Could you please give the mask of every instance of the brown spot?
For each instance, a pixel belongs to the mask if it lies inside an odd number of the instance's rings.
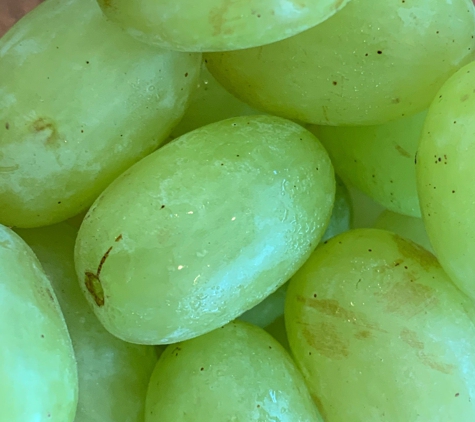
[[[437,305],[438,301],[432,288],[421,284],[417,283],[412,279],[406,281],[392,284],[386,291],[375,293],[375,297],[381,299],[385,304],[386,312],[397,313],[403,315],[407,318],[410,318],[422,312],[427,309]]]
[[[215,8],[210,11],[208,19],[213,30],[212,36],[217,36],[223,34],[229,34],[233,32],[228,28],[224,27],[227,21],[226,15],[228,12],[232,4],[232,2],[225,0],[220,6]]]
[[[427,270],[438,268],[439,266],[437,259],[434,255],[417,244],[409,240],[403,238],[393,233],[393,240],[397,247],[400,254],[404,257],[414,261],[420,265],[423,268]]]
[[[321,300],[313,298],[308,299],[302,296],[297,296],[296,300],[302,303],[306,306],[310,307],[327,316],[339,318],[345,321],[364,328],[381,332],[387,332],[380,328],[377,324],[373,324],[365,320],[364,316],[353,311],[346,309],[340,305],[338,301],[331,299],[323,299]]]
[[[399,104],[400,102],[400,98],[395,98],[391,100],[392,104]]]
[[[37,134],[42,137],[45,145],[51,146],[57,144],[57,141],[61,139],[58,132],[56,126],[53,121],[47,118],[39,118],[31,124],[30,129],[32,132]]]
[[[461,97],[461,102],[464,102],[468,100],[469,99],[469,95],[467,94],[465,94],[465,95]]]
[[[308,324],[302,323],[302,334],[309,345],[321,354],[329,358],[336,359],[346,358],[349,354],[349,341],[345,338],[338,335],[337,325],[327,322],[319,322],[314,324]]]
[[[115,242],[118,242],[123,239],[123,237],[121,233],[120,235],[116,237]]]
[[[401,331],[400,336],[401,340],[407,344],[412,348],[418,350],[423,350],[424,348],[424,343],[418,339],[417,333],[414,331],[406,328]]]
[[[91,272],[85,272],[85,285],[88,291],[92,296],[97,306],[102,307],[105,302],[104,297],[104,293],[99,279],[96,275]]]
[[[343,3],[346,0],[336,0],[338,1],[334,2],[334,10],[338,11],[341,7]]]
[[[5,125],[6,130],[9,130],[10,128],[10,126],[8,122],[6,122]]]
[[[366,330],[362,330],[355,334],[355,338],[359,339],[361,340],[370,338],[372,335],[370,331]]]
[[[417,352],[417,356],[420,362],[425,365],[433,369],[443,373],[448,374],[452,373],[455,368],[454,365],[438,362],[436,357],[422,351],[425,349],[425,344],[419,339],[417,334],[415,331],[405,328],[400,332],[400,336],[401,340],[407,344]]]
[[[403,156],[407,158],[411,158],[412,157],[410,153],[402,147],[400,145],[396,145],[395,147],[398,152]]]

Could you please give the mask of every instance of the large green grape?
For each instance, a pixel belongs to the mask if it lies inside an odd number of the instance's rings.
[[[31,227],[51,224],[71,217],[88,207],[106,186],[131,165],[155,149],[183,115],[190,93],[196,84],[200,63],[200,55],[170,52],[147,46],[133,39],[106,21],[94,0],[47,0],[13,27],[0,41],[0,204],[0,222],[8,226]]]
[[[287,422],[303,422],[322,421],[312,400],[302,377],[289,356],[276,340],[260,328],[243,322],[236,321],[200,337],[184,342],[168,346],[158,363],[150,381],[146,404],[146,422],[219,422],[230,421],[239,422],[262,421]]]
[[[352,0],[345,8],[323,23],[298,35],[267,46],[239,51],[207,54],[208,66],[213,74],[228,90],[254,107],[280,116],[315,124],[334,125],[375,125],[422,111],[428,107],[437,91],[448,77],[458,69],[473,59],[475,48],[475,15],[472,0],[384,0]]]
[[[330,240],[316,251],[291,280],[287,295],[285,316],[290,346],[322,415],[327,422],[365,421],[369,422],[446,421],[469,422],[475,420],[475,323],[473,303],[453,285],[433,255],[417,245],[389,232],[373,229],[361,229],[347,232]]]
[[[211,74],[203,61],[197,87],[192,96],[190,104],[184,116],[180,122],[172,131],[170,135],[171,138],[176,138],[197,128],[222,120],[233,117],[248,115],[262,114],[238,99],[222,87]]]
[[[296,124],[276,117],[264,116],[234,118],[209,125],[186,134],[147,157],[127,171],[106,189],[91,208],[80,229],[76,247],[76,269],[83,290],[100,320],[110,332],[127,341],[148,344],[165,344],[185,340],[204,333],[223,325],[257,304],[283,284],[305,261],[322,236],[328,223],[334,198],[335,184],[332,166],[326,151],[312,134]]]
[[[475,193],[475,120],[475,94],[474,90],[475,76],[475,63],[471,63],[446,82],[430,107],[417,155],[417,179],[422,213],[428,236],[442,266],[455,283],[475,300],[475,205],[474,201]]]
[[[0,368],[0,422],[31,422],[35,421],[72,422],[76,411],[78,382],[76,363],[71,342],[62,313],[51,285],[40,264],[30,248],[12,231],[0,225]]]
[[[422,218],[412,217],[396,213],[386,210],[380,214],[373,227],[393,232],[424,247],[428,251],[433,252]]]
[[[97,0],[107,17],[119,24],[131,34],[140,40],[174,50],[187,51],[220,51],[254,47],[270,43],[295,35],[324,21],[345,6],[350,0],[260,0],[254,3],[247,0],[177,0]]]
[[[321,240],[321,243],[341,233],[350,229],[352,217],[352,205],[348,190],[338,177],[336,180],[336,187],[334,204],[330,220],[325,232]],[[284,314],[284,307],[287,288],[287,284],[285,284],[253,308],[249,310],[238,318],[263,328],[271,324],[277,319]]]
[[[143,422],[145,406],[145,398],[149,380],[157,360],[157,354],[152,346],[144,346],[127,343],[113,336],[104,329],[86,302],[77,282],[74,265],[74,247],[76,236],[76,230],[65,222],[49,227],[17,231],[37,255],[52,283],[64,314],[71,338],[78,365],[79,387],[79,398],[75,422]]]
[[[390,210],[400,213],[413,216],[420,216],[420,210],[416,186],[415,155],[426,115],[426,111],[414,116],[403,118],[383,125],[351,127],[313,126],[309,128],[318,138],[328,151],[337,172],[344,181],[356,187]]]

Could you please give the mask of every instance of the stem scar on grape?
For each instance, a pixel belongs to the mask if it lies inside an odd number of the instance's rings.
[[[102,268],[110,253],[113,248],[112,245],[106,252],[101,259],[95,274],[90,271],[85,271],[85,285],[90,294],[92,295],[97,306],[102,307],[105,302],[104,292],[102,288],[100,279],[100,275]],[[120,235],[116,238],[116,242],[120,240],[122,235]]]

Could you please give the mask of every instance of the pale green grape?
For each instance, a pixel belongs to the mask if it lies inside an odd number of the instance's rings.
[[[314,399],[326,422],[364,421],[369,422],[446,421],[469,422],[475,420],[475,323],[473,303],[453,285],[433,255],[415,244],[387,231],[372,229],[362,229],[347,232],[332,239],[318,249],[291,280],[287,294],[285,316],[289,342],[295,359],[301,369]]]
[[[190,94],[196,84],[200,63],[200,55],[169,52],[147,46],[133,39],[106,21],[94,0],[47,0],[13,27],[0,41],[0,204],[0,222],[8,226],[31,227],[51,224],[71,217],[88,207],[106,186],[131,165],[152,151],[164,140],[183,114]]]
[[[349,0],[261,0],[257,3],[246,0],[175,0],[97,0],[107,16],[140,40],[174,50],[187,51],[220,51],[254,47],[274,42],[299,33],[318,24],[333,15],[349,2]]]
[[[395,233],[422,246],[428,251],[433,252],[422,218],[412,217],[396,213],[387,210],[382,212],[376,221],[374,227],[377,228],[387,230]]]
[[[352,127],[312,126],[308,128],[318,137],[327,150],[337,173],[347,183],[356,187],[384,206],[392,211],[416,217],[420,216],[420,210],[417,192],[414,159],[426,115],[424,112],[413,116],[404,118],[383,125]]]
[[[353,215],[352,228],[373,228],[377,219],[385,209],[382,205],[378,203],[356,188],[350,187],[349,190],[353,207]]]
[[[17,231],[36,253],[52,283],[63,311],[68,326],[77,360],[79,380],[79,399],[75,422],[143,422],[146,392],[149,380],[157,360],[157,353],[152,346],[143,346],[126,343],[109,334],[102,326],[88,305],[78,285],[74,265],[74,245],[77,231],[66,223],[61,223],[50,227]]]
[[[437,91],[447,78],[459,68],[473,59],[475,25],[474,8],[471,0],[388,0],[384,1],[366,0],[352,0],[345,8],[323,23],[294,37],[263,47],[231,52],[207,54],[208,67],[220,83],[231,92],[254,107],[280,116],[316,124],[345,125],[378,124],[419,112],[428,107]]]
[[[234,118],[209,125],[186,134],[147,157],[127,171],[106,189],[91,208],[80,229],[76,247],[76,270],[83,290],[100,320],[110,332],[127,341],[148,344],[165,344],[185,340],[207,332],[228,322],[260,302],[284,283],[303,264],[322,236],[330,218],[335,189],[333,170],[326,151],[312,134],[296,124],[276,117],[264,116]]]
[[[221,86],[211,74],[203,62],[197,87],[192,96],[191,102],[183,118],[180,122],[172,131],[170,137],[176,138],[193,130],[212,123],[229,118],[247,115],[262,114],[241,101],[231,94]]]
[[[31,422],[35,421],[72,422],[76,411],[78,382],[76,363],[71,342],[62,313],[50,283],[33,252],[18,236],[9,229],[0,225],[0,368],[0,422]]]
[[[475,63],[471,63],[447,81],[437,95],[430,107],[417,155],[417,179],[422,213],[426,229],[432,245],[444,269],[455,283],[475,300],[475,205],[474,201],[475,191],[475,125],[474,116],[475,96],[474,92],[475,74]]]
[[[351,199],[348,191],[345,185],[336,177],[336,187],[334,204],[330,220],[325,232],[321,240],[322,243],[334,236],[350,229],[352,214],[352,210]],[[242,315],[238,318],[263,328],[269,325],[284,314],[285,297],[287,289],[287,283],[253,308]]]
[[[288,355],[278,342],[260,328],[241,322],[235,321],[221,328],[194,339],[168,346],[158,363],[150,381],[146,404],[146,422],[219,422],[230,421],[239,422],[262,421],[287,422],[301,422],[322,421],[310,396],[301,375]]]

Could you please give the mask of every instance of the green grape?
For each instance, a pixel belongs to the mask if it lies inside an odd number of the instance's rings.
[[[241,101],[224,89],[215,79],[208,70],[206,66],[203,62],[197,88],[193,94],[191,102],[182,120],[172,131],[170,137],[175,138],[206,125],[229,118],[247,115],[262,114]]]
[[[403,237],[416,243],[433,253],[432,247],[425,228],[423,220],[421,218],[413,217],[395,213],[387,210],[382,212],[376,221],[374,227],[377,228],[387,230],[395,233],[402,237]]]
[[[352,187],[349,190],[352,204],[353,213],[352,228],[370,228],[374,227],[375,222],[380,215],[384,210],[384,208],[381,204],[377,203],[365,194],[357,189]]]
[[[419,112],[427,108],[438,90],[447,78],[474,57],[475,45],[475,11],[471,0],[442,0],[396,1],[352,0],[344,9],[323,23],[298,35],[264,47],[205,55],[210,71],[225,88],[255,108],[284,117],[309,123],[325,125],[376,125]]]
[[[0,331],[1,335],[0,354],[0,422],[31,422],[35,421],[72,422],[76,411],[78,382],[76,363],[71,342],[61,310],[50,283],[33,252],[14,232],[0,225],[0,298],[2,305],[0,309]]]
[[[235,321],[221,328],[194,339],[168,346],[158,363],[150,381],[146,402],[146,422],[222,422],[226,421],[245,422],[254,421],[301,422],[322,421],[305,385],[303,378],[289,356],[276,340],[260,328],[241,322]]]
[[[157,353],[152,346],[143,346],[126,343],[109,334],[102,326],[86,302],[77,282],[74,264],[74,247],[76,236],[76,230],[65,222],[56,225],[37,229],[17,230],[18,234],[26,241],[37,255],[53,285],[66,320],[77,360],[79,381],[79,399],[75,422],[143,422],[145,406],[145,398],[149,380],[157,360]]]
[[[365,421],[369,422],[446,421],[469,422],[475,420],[475,383],[475,310],[472,302],[453,285],[433,255],[417,245],[390,232],[373,229],[360,229],[347,232],[332,239],[318,249],[292,279],[287,294],[285,316],[289,341],[293,355],[303,374],[312,395],[324,419],[329,422]]]
[[[253,308],[241,315],[239,319],[253,324],[263,328],[269,325],[284,314],[284,307],[287,288],[287,284],[285,284]],[[336,177],[336,187],[334,204],[330,220],[326,230],[320,242],[325,241],[334,236],[350,229],[352,213],[351,199],[348,191],[345,185]]]
[[[133,39],[106,21],[94,0],[47,0],[13,27],[0,41],[0,204],[0,222],[8,226],[33,227],[52,224],[70,218],[88,207],[109,183],[134,163],[155,149],[168,135],[171,129],[182,117],[190,95],[196,84],[201,61],[199,54],[176,53],[147,46]]]
[[[475,300],[475,263],[474,259],[475,249],[475,222],[474,218],[475,174],[474,160],[475,156],[475,144],[474,140],[475,130],[474,114],[475,98],[474,92],[475,74],[475,61],[462,69],[444,84],[430,107],[419,146],[417,158],[417,181],[422,213],[428,236],[441,265],[458,287]]]
[[[353,185],[390,210],[411,216],[420,217],[420,210],[417,191],[414,159],[425,118],[426,112],[404,118],[383,125],[351,127],[313,126],[309,128],[318,138],[327,150],[337,173],[347,184]]]
[[[284,283],[303,264],[322,236],[330,217],[335,188],[333,170],[326,151],[312,134],[296,124],[276,117],[264,116],[234,118],[209,125],[186,134],[147,157],[127,171],[107,188],[90,209],[80,229],[75,251],[76,269],[83,291],[103,324],[113,334],[127,341],[145,344],[165,344],[185,340],[205,333],[225,324],[260,302]]]
[[[136,0],[132,2],[128,0],[97,0],[107,17],[116,22],[139,40],[173,50],[198,52],[232,50],[259,46],[277,41],[299,33],[318,24],[333,15],[347,4],[350,0],[300,0],[261,0],[257,3],[246,0],[199,0]]]

